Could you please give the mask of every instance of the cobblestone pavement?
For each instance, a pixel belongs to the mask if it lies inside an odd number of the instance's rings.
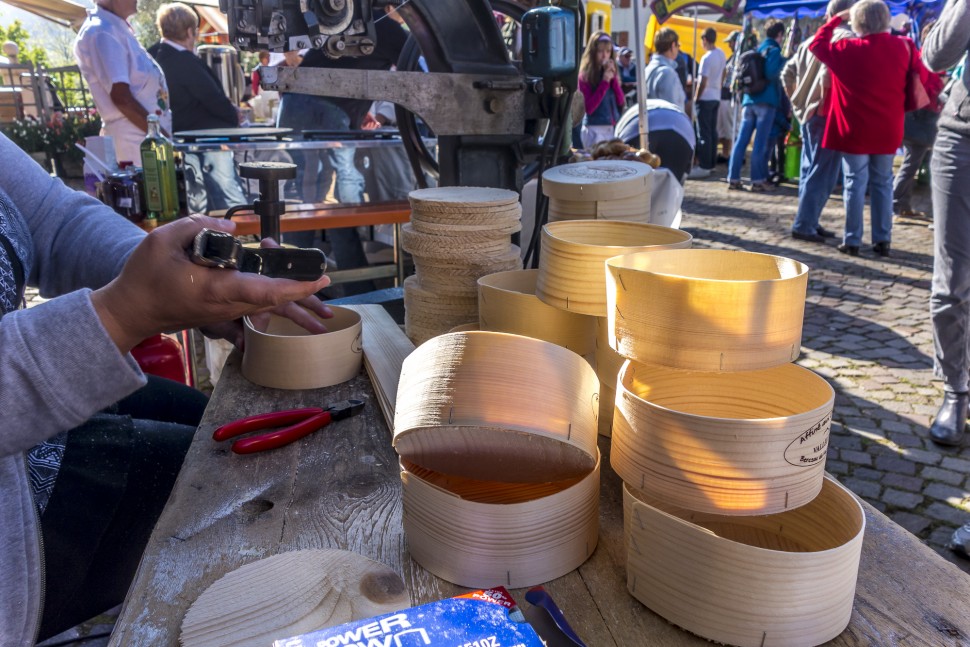
[[[810,267],[801,356],[797,362],[827,378],[837,393],[826,469],[842,483],[968,573],[970,562],[944,548],[954,528],[970,521],[970,443],[962,448],[941,448],[928,439],[928,427],[942,396],[942,384],[932,376],[933,341],[928,311],[932,261],[932,231],[923,220],[896,221],[893,228],[891,257],[883,260],[865,245],[857,258],[836,251],[837,238],[824,245],[793,240],[788,233],[797,207],[797,187],[787,184],[770,193],[727,192],[722,165],[711,179],[687,181],[682,228],[694,235],[694,247],[737,249],[784,256],[802,261]],[[842,235],[844,219],[842,196],[833,194],[822,215],[822,225]],[[913,205],[929,214],[929,187],[918,186]],[[866,242],[869,234],[868,208],[866,214]]]

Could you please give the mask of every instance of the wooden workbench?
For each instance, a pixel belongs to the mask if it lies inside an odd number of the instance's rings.
[[[287,211],[280,217],[280,232],[290,232],[386,224],[401,224],[409,222],[411,209],[409,201],[399,201],[344,205],[337,203],[287,205]],[[236,224],[236,235],[258,235],[260,231],[259,217],[251,212],[242,212],[231,218]],[[221,217],[225,211],[211,213],[215,217]]]
[[[383,562],[401,574],[415,604],[451,596],[463,590],[433,576],[410,560],[401,521],[401,489],[396,456],[369,381],[364,373],[347,384],[311,391],[279,391],[252,385],[241,376],[239,352],[230,357],[189,452],[174,491],[152,537],[111,639],[110,646],[177,646],[181,621],[190,604],[218,577],[244,564],[288,550],[325,547],[348,549]],[[866,504],[867,526],[852,623],[831,645],[970,645],[970,578],[879,512]],[[609,466],[609,439],[599,438],[603,459],[600,542],[592,557],[576,571],[545,585],[589,647],[710,644],[667,623],[626,593],[621,482]],[[364,414],[334,424],[297,443],[268,453],[239,457],[210,439],[214,427],[242,416],[293,407],[324,405],[352,396],[367,400]]]

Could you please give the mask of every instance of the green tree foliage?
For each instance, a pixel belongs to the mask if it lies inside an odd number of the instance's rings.
[[[158,8],[163,4],[172,0],[138,0],[138,12],[129,19],[138,40],[146,49],[152,45],[160,41],[161,37],[157,29],[155,22]]]
[[[35,65],[48,65],[48,55],[44,48],[31,45],[29,43],[31,36],[18,19],[5,28],[0,24],[0,43],[8,41],[12,41],[18,45],[19,49],[18,62],[30,62]]]

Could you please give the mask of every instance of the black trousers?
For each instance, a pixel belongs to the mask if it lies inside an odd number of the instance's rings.
[[[149,376],[148,385],[69,432],[64,455],[50,499],[41,518],[45,564],[45,600],[39,640],[44,640],[122,603],[151,533],[163,509],[207,403],[207,397],[201,392],[170,380]]]
[[[716,163],[718,137],[717,136],[717,119],[720,101],[698,101],[697,105],[698,109],[698,123],[697,132],[698,136],[697,147],[697,155],[699,166],[705,169],[713,169]]]

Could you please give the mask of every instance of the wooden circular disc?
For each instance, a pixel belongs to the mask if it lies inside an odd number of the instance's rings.
[[[801,262],[778,256],[737,251],[736,250],[668,250],[618,257],[607,261],[607,275],[611,344],[621,355],[644,362],[673,367],[706,371],[744,371],[775,366],[793,361],[799,355],[807,281],[808,267]]]
[[[618,475],[632,486],[691,510],[730,515],[770,514],[805,505],[817,495],[822,483],[834,397],[833,387],[815,373],[797,365],[787,364],[768,369],[730,373],[688,371],[632,362],[625,362],[617,388],[616,410],[613,422],[611,463]]]
[[[460,260],[465,259],[487,259],[497,257],[507,252],[509,244],[508,236],[503,234],[495,235],[490,232],[477,231],[473,232],[468,231],[447,235],[438,235],[419,232],[414,230],[410,223],[402,225],[402,247],[413,255],[435,258]]]
[[[549,305],[577,313],[601,317],[607,315],[606,269],[604,264],[607,259],[620,254],[629,254],[642,251],[690,247],[692,236],[686,232],[657,225],[603,220],[583,220],[551,223],[544,226],[542,232],[540,264],[536,290],[537,297]]]
[[[538,482],[562,480],[588,474],[595,464],[599,385],[593,370],[579,355],[551,343],[521,336],[483,331],[443,334],[423,344],[404,361],[399,384],[394,425],[394,447],[403,458],[435,472],[482,480],[512,482]]]
[[[727,517],[678,508],[667,501],[624,486],[624,526],[627,539],[627,586],[631,594],[659,615],[690,632],[719,643],[749,647],[782,647],[824,644],[838,636],[850,623],[865,527],[865,515],[854,495],[830,478],[826,478],[818,496],[805,506],[779,514],[744,517]]]
[[[483,187],[437,187],[414,190],[409,193],[409,200],[413,208],[422,209],[437,207],[451,207],[482,206],[498,207],[511,205],[518,202],[520,196],[516,192],[504,189]]]
[[[410,606],[409,596],[403,582],[396,572],[383,564],[349,551],[331,549],[291,551],[256,561],[230,572],[209,586],[189,608],[182,623],[180,642],[184,647],[263,647],[279,640],[316,630],[396,611]]]
[[[508,236],[522,229],[520,216],[496,218],[459,219],[445,222],[415,218],[412,213],[411,228],[416,232],[442,236],[461,235],[467,233],[487,232],[496,237],[501,235]]]
[[[564,347],[580,355],[585,355],[593,350],[595,335],[595,320],[589,316],[568,312],[545,304],[534,295],[538,269],[494,273],[478,279],[478,299],[479,321],[482,330],[511,333],[541,339]]]
[[[652,184],[653,169],[648,164],[621,160],[595,160],[557,166],[543,172],[542,181],[543,193],[550,198],[576,201],[621,199],[644,194],[648,203]]]
[[[469,588],[491,587],[497,583],[514,588],[534,586],[560,577],[580,566],[593,552],[598,540],[600,462],[597,449],[595,464],[586,474],[557,482],[529,484],[487,481],[441,475],[402,459],[403,523],[411,557],[430,572],[448,581]],[[466,460],[473,462],[476,455],[468,453]]]
[[[416,276],[409,276],[404,281],[405,331],[407,335],[417,346],[431,338],[447,332],[456,325],[478,321],[477,296],[473,293],[467,296],[445,295],[427,290]]]
[[[267,322],[257,328],[252,318],[244,317],[244,337],[245,349],[241,369],[244,376],[253,383],[272,388],[296,390],[320,388],[348,381],[359,373],[363,359],[361,341],[362,327],[360,315],[351,309],[332,306],[333,318],[320,320],[329,331],[321,334],[312,334],[289,319],[272,314]]]
[[[519,246],[509,245],[508,249],[501,257],[479,261],[420,258],[414,258],[415,270],[421,285],[426,290],[444,295],[477,297],[478,289],[477,282],[479,278],[496,272],[513,270],[521,268],[521,259]]]

